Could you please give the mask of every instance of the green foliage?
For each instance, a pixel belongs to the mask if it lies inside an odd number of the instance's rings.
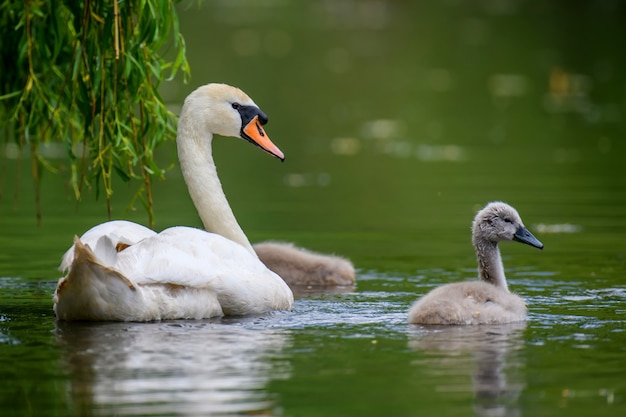
[[[29,0],[22,2],[0,2],[0,57],[4,65],[0,75],[0,118],[6,142],[15,142],[20,150],[30,152],[33,179],[39,184],[42,166],[50,166],[40,152],[40,146],[47,142],[63,143],[71,164],[71,182],[76,198],[80,199],[84,186],[95,187],[97,194],[103,191],[111,215],[112,173],[116,173],[124,180],[139,179],[141,183],[138,193],[144,200],[152,224],[151,176],[162,176],[163,170],[154,161],[154,149],[165,140],[174,136],[176,118],[165,106],[158,92],[158,86],[163,79],[170,80],[180,71],[187,77],[189,69],[185,56],[185,44],[178,27],[178,18],[173,2],[160,0]],[[38,207],[38,218],[42,210]]]

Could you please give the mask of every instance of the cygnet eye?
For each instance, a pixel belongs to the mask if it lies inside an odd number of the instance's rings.
[[[508,223],[513,223],[513,222],[510,218],[506,217],[505,216],[504,221]]]

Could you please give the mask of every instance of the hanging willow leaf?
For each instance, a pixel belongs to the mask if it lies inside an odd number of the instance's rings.
[[[81,199],[84,186],[94,189],[97,197],[102,191],[110,215],[113,173],[125,181],[139,180],[138,193],[132,198],[145,204],[152,225],[151,176],[164,174],[154,159],[154,149],[174,135],[176,118],[165,106],[158,92],[160,81],[172,79],[180,70],[186,82],[189,68],[174,2],[158,0],[27,0],[23,2],[0,2],[0,58],[4,64],[0,76],[0,144],[12,142],[31,154],[33,179],[39,185],[42,169],[50,170],[52,166],[39,151],[42,144],[56,141],[66,149],[71,167],[68,179],[77,199]]]

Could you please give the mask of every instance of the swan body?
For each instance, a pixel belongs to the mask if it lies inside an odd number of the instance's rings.
[[[493,202],[478,212],[474,220],[472,230],[472,239],[477,258],[480,281],[453,283],[436,288],[415,302],[409,310],[408,322],[418,324],[451,324],[460,325],[483,324],[498,324],[525,321],[527,312],[526,303],[518,296],[509,292],[498,246],[499,241],[517,241],[540,249],[544,246],[525,227],[517,211],[507,203]]]
[[[238,224],[222,190],[211,152],[213,134],[243,138],[282,160],[285,156],[268,138],[261,126],[267,122],[267,117],[245,93],[236,88],[221,84],[208,84],[192,92],[186,99],[179,119],[177,145],[181,169],[191,196],[207,231],[185,227],[173,227],[158,233],[132,222],[114,221],[95,226],[77,239],[63,257],[60,268],[68,274],[59,280],[54,297],[54,311],[59,320],[96,320],[141,321],[194,318],[208,318],[217,316],[258,314],[274,310],[290,310],[293,303],[293,294],[284,281],[261,262]]]
[[[99,238],[93,251],[76,237],[73,263],[68,275],[58,284],[55,311],[59,319],[134,321],[145,321],[169,319],[197,319],[228,315],[258,314],[273,310],[286,310],[291,308],[290,291],[280,277],[269,270],[243,247],[219,235],[188,227],[173,227],[145,239],[119,252],[109,237],[105,235]],[[75,281],[79,283],[88,279],[88,285],[70,285]],[[161,257],[155,254],[168,254]],[[63,303],[64,298],[71,301]]]
[[[267,267],[279,275],[291,288],[300,287],[352,286],[355,282],[355,272],[354,267],[350,261],[339,256],[322,254],[298,247],[286,242],[261,242],[253,245],[253,248],[260,259]]]

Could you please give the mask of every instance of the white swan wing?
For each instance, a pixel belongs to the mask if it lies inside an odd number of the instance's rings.
[[[115,246],[119,243],[127,245],[132,245],[148,237],[156,235],[156,232],[146,227],[139,224],[123,220],[115,220],[96,225],[84,233],[80,238],[81,242],[87,245],[94,251],[97,244],[102,237],[107,236]],[[74,260],[75,248],[73,244],[64,254],[60,265],[58,269],[62,271],[68,271]]]
[[[242,246],[219,235],[188,227],[172,227],[156,235],[145,239],[118,253],[116,262],[110,266],[120,272],[132,282],[141,286],[163,286],[200,289],[209,289],[215,293],[225,314],[230,315],[256,314],[273,310],[291,309],[293,296],[286,283]]]

